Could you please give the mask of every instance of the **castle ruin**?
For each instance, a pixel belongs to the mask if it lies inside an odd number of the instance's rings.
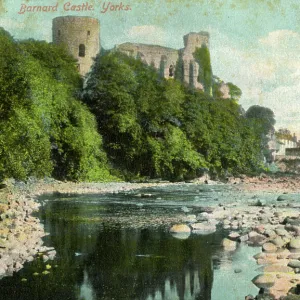
[[[178,50],[162,46],[133,43],[126,43],[115,46],[115,49],[137,59],[140,59],[148,65],[154,67],[163,77],[167,79],[175,77],[175,72],[179,73],[182,81],[190,86],[204,91],[204,84],[199,79],[200,66],[194,57],[195,50],[204,46],[209,48],[209,34],[202,31],[198,33],[193,32],[188,34],[183,37],[184,43],[184,48]],[[78,60],[78,68],[81,75],[84,76],[88,73],[93,63],[93,58],[95,58],[100,51],[100,24],[98,19],[90,17],[66,16],[54,18],[53,21],[52,31],[53,37],[53,43],[58,44],[65,44],[71,55]],[[175,69],[180,67],[180,71]]]
[[[94,61],[93,60],[97,55],[100,51],[100,24],[98,19],[89,17],[66,16],[62,17],[53,18],[52,27],[53,44],[65,44],[69,52],[78,62],[78,68],[79,72],[82,76],[86,75],[89,71]]]
[[[120,45],[116,45],[117,50],[137,59],[140,59],[148,65],[155,67],[162,76],[167,79],[175,76],[175,70],[178,65],[178,60],[182,61],[181,69],[180,71],[182,80],[187,84],[195,88],[203,90],[203,84],[198,81],[199,70],[200,66],[196,61],[193,55],[196,49],[204,46],[209,47],[209,34],[206,32],[193,33],[195,32],[184,35],[184,48],[178,50],[160,46],[132,43],[125,43]]]

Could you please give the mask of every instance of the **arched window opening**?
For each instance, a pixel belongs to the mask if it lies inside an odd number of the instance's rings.
[[[87,30],[87,35],[90,36],[90,32],[91,34],[90,29],[88,32]]]
[[[85,45],[84,44],[80,44],[79,47],[79,55],[78,53],[79,57],[85,57]]]
[[[61,31],[59,29],[58,31],[58,36],[62,35],[61,34]]]
[[[169,77],[173,77],[174,75],[174,66],[172,65],[170,65],[169,70]]]

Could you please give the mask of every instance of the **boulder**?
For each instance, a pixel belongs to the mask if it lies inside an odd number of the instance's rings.
[[[225,251],[234,251],[236,249],[237,245],[237,243],[236,242],[226,238],[225,237],[222,241],[222,245]]]
[[[238,239],[240,236],[241,235],[237,232],[232,232],[228,235],[229,239],[236,241],[234,240],[238,240]]]
[[[285,248],[280,248],[276,251],[277,255],[277,258],[280,259],[287,259],[290,254],[291,254],[289,250]]]
[[[200,221],[208,221],[209,218],[209,214],[207,212],[203,212],[197,215],[197,220]]]
[[[286,223],[285,228],[287,231],[292,231],[294,232],[296,236],[300,236],[300,226],[288,224],[287,225]]]
[[[252,281],[258,288],[268,288],[273,286],[275,282],[276,278],[275,274],[267,273],[265,274],[261,274],[256,276]]]
[[[290,199],[290,197],[285,194],[278,196],[277,201],[286,201]]]
[[[172,236],[178,239],[186,239],[190,236],[191,232],[191,231],[190,227],[184,224],[176,224],[171,227],[170,230],[169,230]]]
[[[266,242],[268,243],[263,244],[262,249],[263,251],[268,253],[272,253],[276,252],[277,248],[276,245],[272,244],[274,243]]]
[[[300,226],[300,219],[298,218],[293,218],[287,217],[283,220],[283,224],[289,224],[295,226]]]
[[[300,261],[298,260],[290,260],[288,264],[289,267],[294,268],[300,268]]]
[[[300,252],[300,238],[298,237],[296,238],[292,238],[289,243],[289,248],[291,252]]]
[[[275,237],[271,242],[272,243],[277,247],[280,248],[282,247],[287,243],[279,236]]]
[[[277,235],[282,236],[287,236],[289,237],[290,235],[288,231],[283,228],[276,228],[275,231]]]
[[[300,253],[292,253],[286,258],[291,259],[299,260],[300,258]]]
[[[176,224],[171,227],[169,231],[172,233],[190,233],[191,231],[190,227],[184,224]]]
[[[248,235],[249,238],[248,243],[255,246],[259,246],[265,243],[266,239],[266,237],[265,236],[254,231],[251,231]]]
[[[247,234],[240,236],[237,240],[240,242],[244,242],[248,241],[248,238],[249,240],[248,234]]]
[[[270,238],[276,237],[276,235],[275,231],[271,229],[267,229],[266,231],[265,229],[264,235],[268,236],[266,237],[272,237]]]

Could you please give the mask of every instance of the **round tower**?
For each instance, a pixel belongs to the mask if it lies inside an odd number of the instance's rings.
[[[71,55],[78,60],[78,68],[81,75],[84,76],[90,69],[93,63],[93,59],[100,51],[100,24],[98,19],[89,17],[68,16],[58,17],[53,19],[52,28],[53,44],[65,44]]]

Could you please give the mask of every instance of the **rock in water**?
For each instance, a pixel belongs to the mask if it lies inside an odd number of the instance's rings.
[[[254,231],[251,231],[248,235],[249,238],[248,243],[252,245],[257,246],[264,244],[265,240],[266,242],[266,238],[265,236]]]
[[[225,237],[222,241],[222,245],[225,251],[234,251],[236,248],[237,244],[236,242],[226,238]]]
[[[283,194],[284,195],[280,195],[277,199],[277,201],[284,201],[293,200],[293,197],[291,195]]]
[[[176,224],[171,227],[169,231],[172,233],[190,233],[191,231],[190,227],[184,224]]]
[[[178,239],[186,239],[190,236],[191,232],[191,231],[190,227],[184,224],[176,224],[171,227],[169,231],[173,237],[177,238]]]
[[[274,274],[259,274],[261,275],[257,275],[252,281],[257,287],[261,288],[265,288],[272,287],[274,285],[276,277]]]
[[[180,209],[184,212],[187,213],[189,213],[191,211],[188,207],[184,206]]]

